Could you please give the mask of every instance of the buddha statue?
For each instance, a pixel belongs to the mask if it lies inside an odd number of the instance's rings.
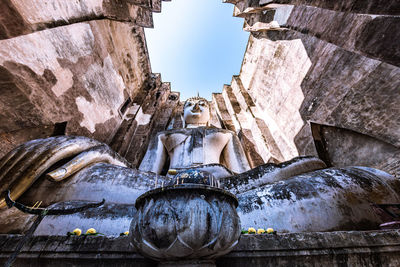
[[[30,141],[19,146],[4,156],[0,163],[0,179],[1,191],[10,189],[12,198],[28,205],[33,205],[37,201],[41,201],[42,206],[72,205],[77,202],[98,201],[105,197],[106,202],[101,208],[65,216],[46,216],[36,230],[35,234],[64,235],[66,231],[76,228],[94,227],[101,233],[113,235],[126,231],[135,212],[133,205],[140,195],[151,189],[165,185],[170,182],[172,176],[188,169],[200,170],[213,176],[221,187],[235,194],[239,201],[238,213],[243,227],[272,227],[279,231],[291,232],[376,229],[380,221],[371,208],[370,203],[395,203],[400,201],[400,182],[394,177],[381,171],[365,167],[326,168],[324,162],[314,157],[300,157],[278,164],[269,163],[250,169],[248,162],[238,137],[234,132],[209,126],[210,108],[207,100],[200,97],[193,97],[185,101],[183,109],[184,128],[164,131],[157,134],[149,144],[147,151],[138,169],[129,168],[129,163],[103,143],[86,137],[62,136]],[[6,208],[3,198],[0,203],[0,211],[2,218],[8,218],[0,223],[2,233],[22,232],[29,226],[32,220],[31,216]],[[168,161],[168,173],[162,173]]]
[[[206,99],[199,97],[193,97],[185,101],[183,111],[184,128],[160,132],[150,143],[146,154],[140,165],[139,170],[153,172],[160,175],[167,157],[169,157],[170,162],[169,169],[173,169],[178,171],[183,169],[194,168],[208,171],[218,178],[230,176],[236,173],[241,173],[250,169],[247,159],[241,146],[238,137],[232,132],[228,130],[208,127],[208,123],[210,119],[210,108]]]

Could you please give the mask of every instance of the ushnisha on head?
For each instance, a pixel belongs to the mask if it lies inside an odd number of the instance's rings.
[[[208,126],[208,123],[210,119],[210,107],[208,102],[207,99],[198,96],[196,97],[192,97],[186,100],[184,104],[183,111],[184,128],[192,128],[202,126]]]

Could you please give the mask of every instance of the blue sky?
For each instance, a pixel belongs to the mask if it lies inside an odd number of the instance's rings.
[[[211,100],[211,92],[221,92],[223,84],[230,84],[233,75],[239,74],[241,64],[246,47],[249,33],[242,31],[243,22],[242,18],[233,17],[233,5],[225,3],[220,0],[173,0],[169,2],[162,2],[162,13],[153,13],[154,19],[154,29],[145,29],[145,31],[152,69],[153,73],[161,73],[163,82],[171,82],[171,90],[181,92],[181,101],[198,93],[202,96]]]

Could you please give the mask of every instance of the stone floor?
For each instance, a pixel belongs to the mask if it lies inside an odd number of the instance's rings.
[[[242,235],[238,246],[230,253],[216,262],[217,266],[253,266],[386,266],[400,266],[400,230],[382,231],[317,232],[309,233],[294,233],[271,235]],[[97,266],[156,266],[157,264],[140,256],[130,244],[129,237],[77,236],[39,236],[30,238],[22,250],[13,266]],[[2,265],[13,252],[22,235],[0,235],[0,261]]]

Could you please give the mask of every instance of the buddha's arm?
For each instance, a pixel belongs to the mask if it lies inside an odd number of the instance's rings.
[[[67,163],[51,172],[47,173],[47,177],[55,181],[60,181],[74,174],[80,170],[88,166],[93,164],[102,162],[124,167],[129,167],[130,165],[125,159],[120,156],[107,145],[103,144],[102,145],[96,146],[82,152],[75,157]]]
[[[242,147],[240,141],[236,135],[232,133],[232,136],[224,148],[222,152],[223,157],[226,165],[229,169],[236,173],[241,173],[246,171],[250,169],[250,168],[249,164]]]
[[[144,171],[153,172],[157,174],[160,174],[167,158],[167,152],[163,144],[162,140],[163,134],[158,134],[149,144],[148,148],[144,157],[139,167],[139,170]]]

